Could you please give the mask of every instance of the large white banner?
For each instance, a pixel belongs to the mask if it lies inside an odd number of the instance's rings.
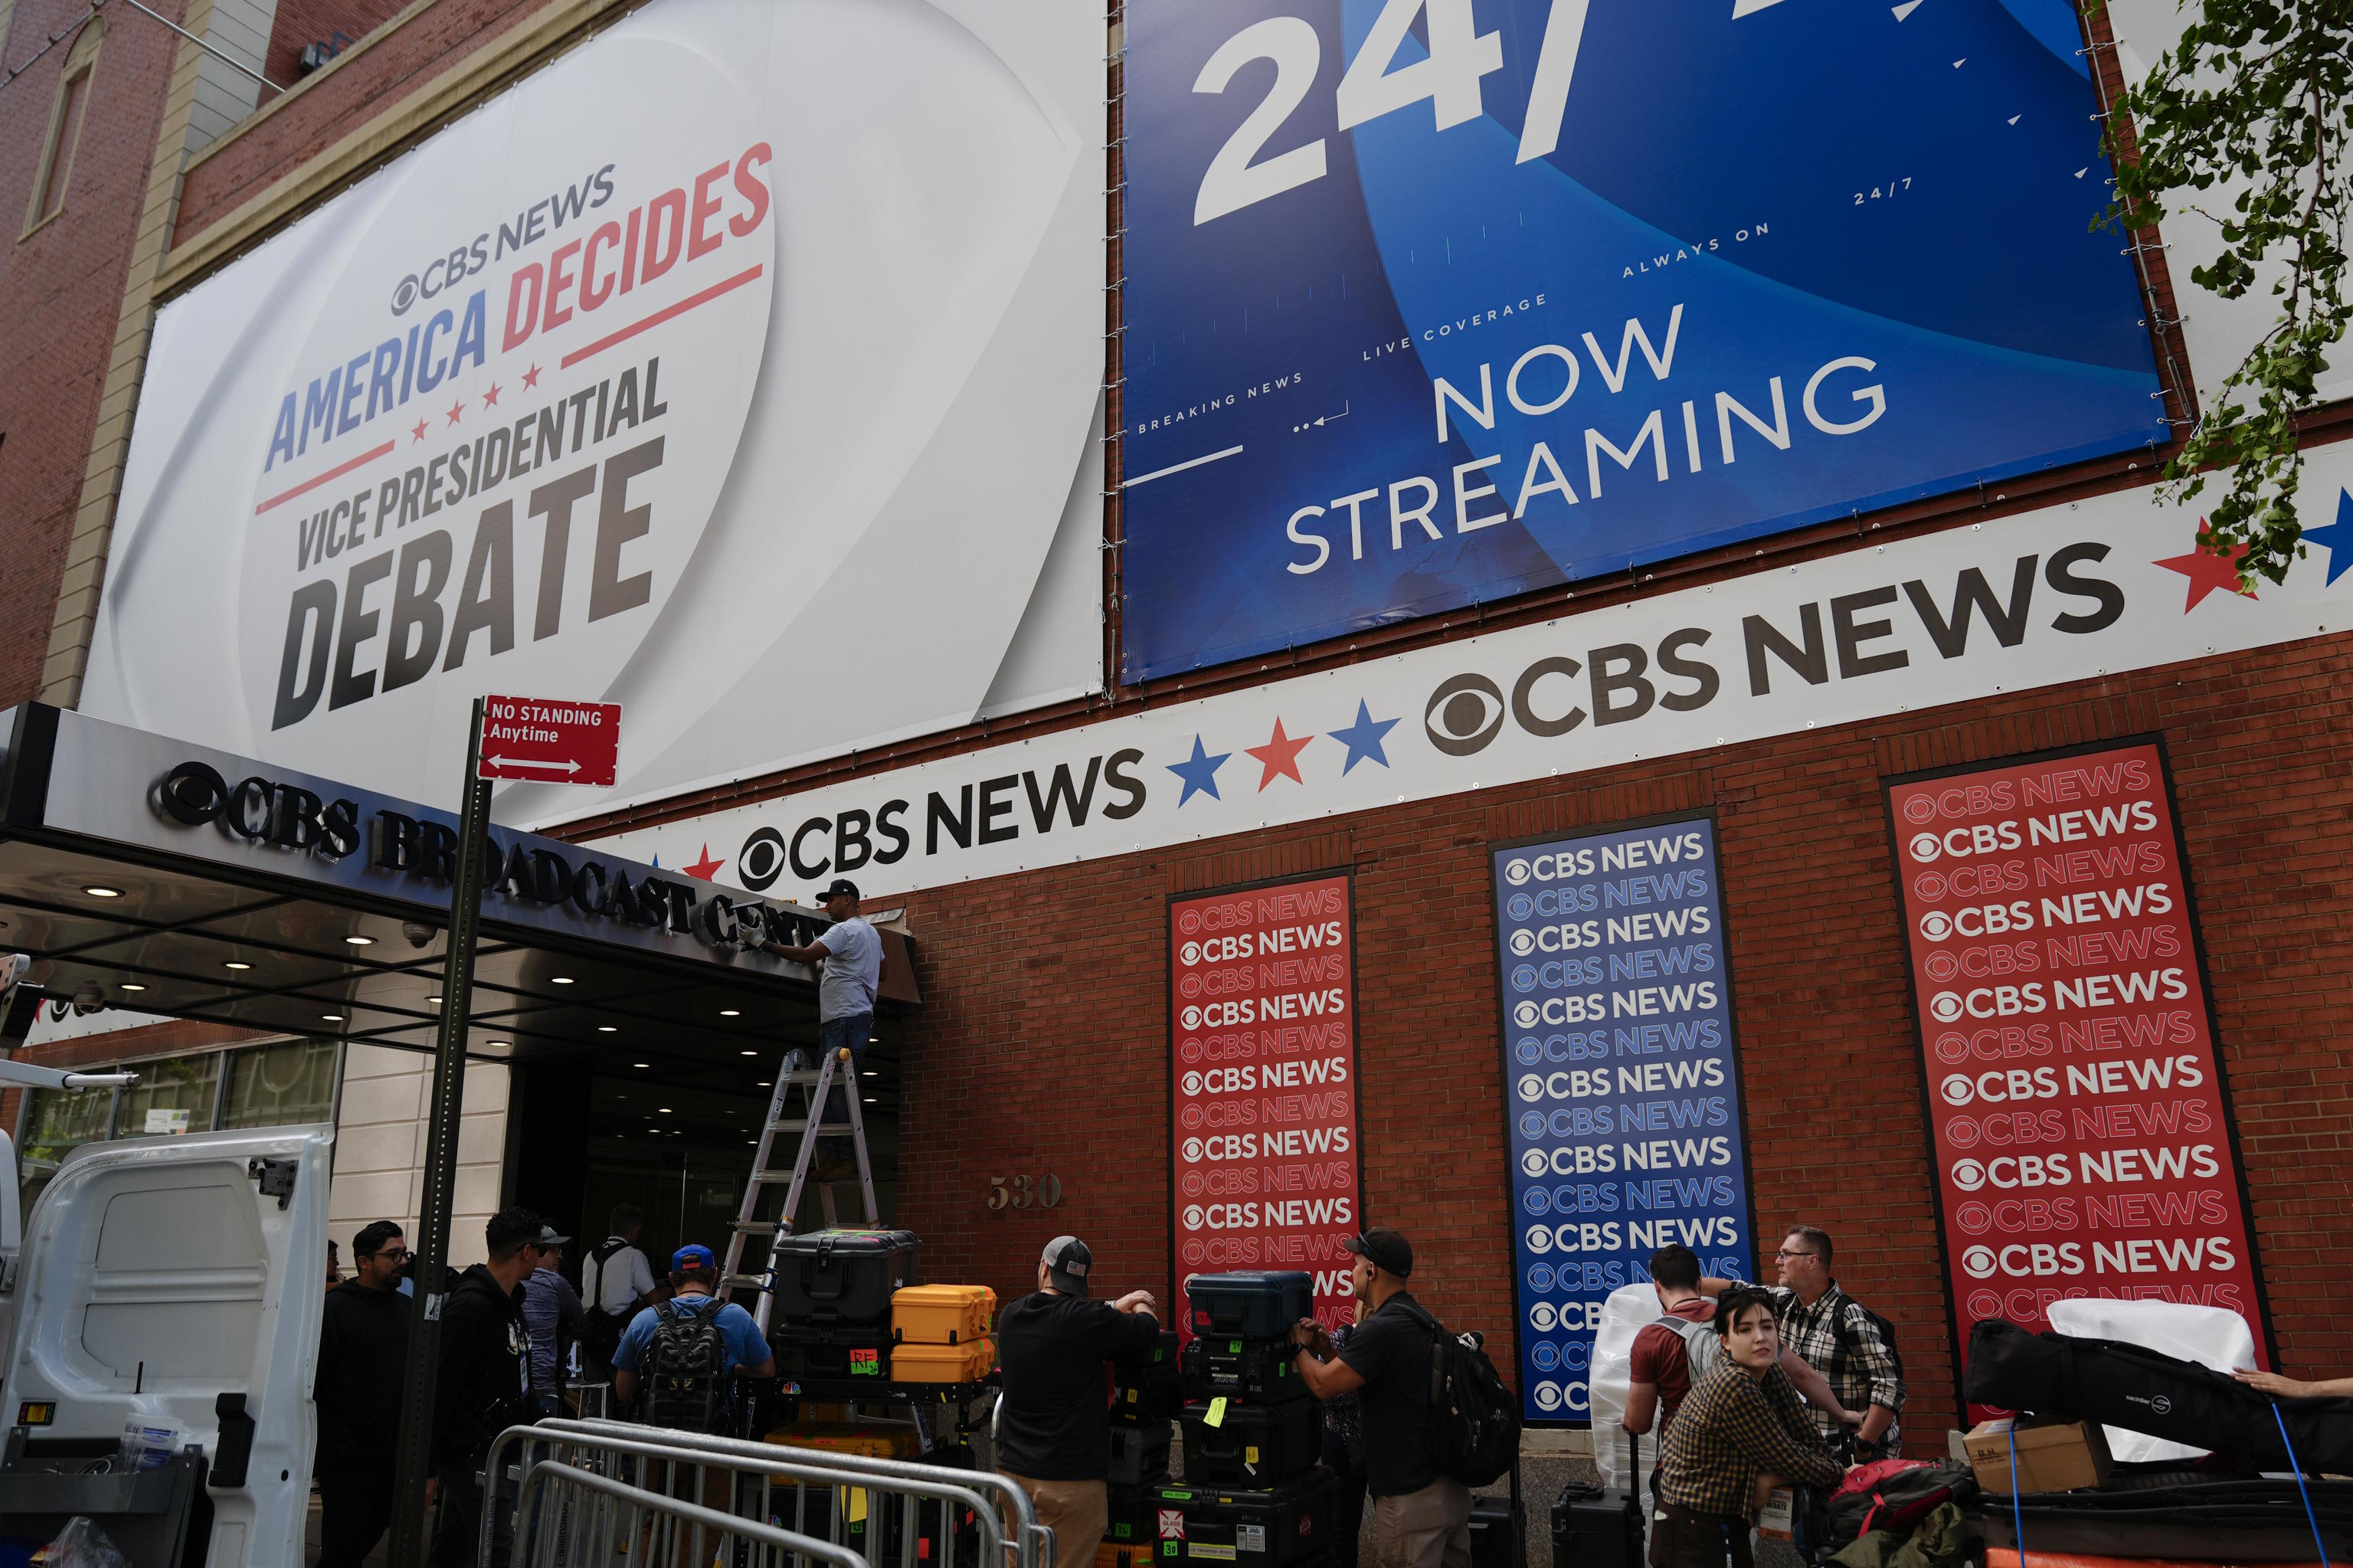
[[[2301,504],[2309,552],[2282,585],[2242,595],[2228,563],[2195,549],[2196,514],[2159,505],[2151,489],[2130,490],[1678,591],[1146,712],[614,838],[616,852],[786,896],[843,872],[881,895],[1727,745],[2344,630],[2353,616],[2353,440],[2311,450]]]
[[[1100,688],[1100,430],[1103,37],[1100,8],[1071,0],[656,0],[165,306],[155,327],[81,706],[93,715],[428,802],[455,800],[470,697],[491,689],[624,703],[619,784],[604,793],[521,784],[501,794],[501,821],[538,823],[949,726]]]

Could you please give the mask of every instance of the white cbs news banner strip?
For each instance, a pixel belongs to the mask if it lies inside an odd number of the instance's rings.
[[[2199,518],[2138,488],[1643,599],[1191,702],[617,837],[616,851],[766,892],[850,874],[869,895],[902,892],[1674,754],[2311,636],[2353,624],[2353,440],[2311,450],[2302,504],[2310,552],[2281,586],[2242,596],[2228,565],[2194,548]]]
[[[656,0],[467,116],[164,307],[153,339],[81,706],[92,715],[416,800],[455,804],[471,697],[491,690],[623,703],[619,779],[608,792],[518,783],[501,790],[500,821],[541,823],[1099,690],[1103,13],[1081,1]]]

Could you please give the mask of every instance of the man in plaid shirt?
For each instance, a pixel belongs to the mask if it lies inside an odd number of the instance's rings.
[[[1649,1563],[1659,1568],[1751,1568],[1749,1529],[1762,1475],[1828,1489],[1837,1486],[1845,1467],[1820,1445],[1793,1383],[1778,1365],[1780,1346],[1770,1296],[1755,1287],[1736,1286],[1725,1291],[1712,1326],[1723,1340],[1723,1358],[1695,1383],[1667,1429],[1659,1470],[1659,1503],[1654,1515]]]
[[[1853,1437],[1857,1461],[1901,1456],[1898,1415],[1905,1395],[1899,1361],[1878,1321],[1838,1286],[1831,1272],[1833,1249],[1831,1235],[1816,1226],[1793,1226],[1777,1252],[1780,1284],[1771,1291],[1784,1344],[1821,1372],[1844,1407],[1866,1412]],[[1826,1441],[1834,1441],[1843,1431],[1836,1414],[1820,1409],[1810,1410],[1812,1424]]]

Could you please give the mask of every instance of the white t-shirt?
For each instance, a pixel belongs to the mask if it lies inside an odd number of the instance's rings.
[[[854,916],[830,926],[816,940],[829,955],[823,964],[819,986],[820,1020],[824,1022],[872,1013],[881,962],[881,943],[873,927],[862,917]]]
[[[634,1301],[653,1290],[656,1282],[646,1255],[635,1245],[625,1245],[600,1265],[593,1255],[584,1264],[584,1285],[589,1289],[589,1304],[615,1316],[626,1312]]]

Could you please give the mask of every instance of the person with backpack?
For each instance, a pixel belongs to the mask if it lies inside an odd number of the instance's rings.
[[[1790,1379],[1779,1365],[1781,1346],[1770,1295],[1745,1284],[1723,1291],[1710,1326],[1720,1351],[1715,1365],[1697,1377],[1666,1430],[1660,1463],[1649,1563],[1655,1568],[1752,1568],[1750,1529],[1762,1475],[1828,1489],[1837,1486],[1849,1469],[1823,1446]]]
[[[775,1355],[750,1313],[734,1303],[716,1300],[717,1266],[710,1247],[690,1243],[674,1254],[670,1276],[671,1297],[640,1310],[623,1334],[613,1356],[615,1397],[624,1407],[643,1390],[643,1408],[638,1418],[649,1425],[704,1433],[722,1432],[730,1408],[731,1378],[736,1371],[759,1379],[775,1375]]]
[[[484,1229],[488,1261],[467,1267],[450,1287],[441,1308],[441,1340],[433,1413],[431,1459],[438,1509],[428,1562],[435,1568],[475,1563],[481,1519],[486,1507],[491,1514],[491,1568],[504,1568],[512,1543],[511,1483],[481,1473],[491,1442],[508,1426],[533,1421],[528,1364],[530,1339],[522,1310],[522,1281],[537,1265],[546,1225],[533,1211],[512,1205],[491,1215]]]
[[[612,1234],[590,1251],[583,1264],[581,1297],[586,1308],[579,1338],[583,1380],[592,1382],[608,1381],[613,1371],[612,1359],[623,1333],[638,1313],[659,1299],[662,1293],[644,1253],[636,1245],[643,1227],[643,1211],[637,1205],[624,1202],[614,1204],[607,1219]]]
[[[1295,1365],[1310,1393],[1322,1401],[1351,1393],[1360,1395],[1366,1486],[1375,1502],[1375,1562],[1382,1568],[1471,1568],[1471,1491],[1464,1480],[1443,1472],[1431,1441],[1430,1398],[1434,1347],[1442,1351],[1444,1331],[1407,1289],[1414,1258],[1409,1242],[1394,1229],[1377,1226],[1342,1243],[1356,1257],[1351,1275],[1356,1296],[1371,1308],[1343,1346],[1336,1349],[1313,1319],[1294,1326]]]
[[[1852,1435],[1852,1454],[1858,1460],[1901,1457],[1899,1413],[1905,1400],[1905,1377],[1891,1323],[1842,1291],[1832,1273],[1833,1245],[1829,1233],[1808,1224],[1790,1228],[1776,1255],[1780,1283],[1770,1291],[1783,1343],[1823,1375],[1837,1398],[1811,1411],[1814,1427],[1832,1446],[1844,1435],[1839,1407],[1864,1413]]]
[[[1655,1253],[1649,1263],[1651,1281],[1662,1308],[1662,1318],[1639,1331],[1631,1346],[1630,1387],[1620,1425],[1628,1432],[1641,1436],[1652,1431],[1654,1416],[1662,1434],[1694,1382],[1716,1363],[1721,1341],[1711,1328],[1716,1303],[1702,1291],[1703,1277],[1696,1255],[1686,1246],[1672,1243]],[[1861,1423],[1862,1416],[1845,1410],[1821,1373],[1784,1344],[1779,1364],[1811,1406],[1835,1414],[1842,1428]]]

